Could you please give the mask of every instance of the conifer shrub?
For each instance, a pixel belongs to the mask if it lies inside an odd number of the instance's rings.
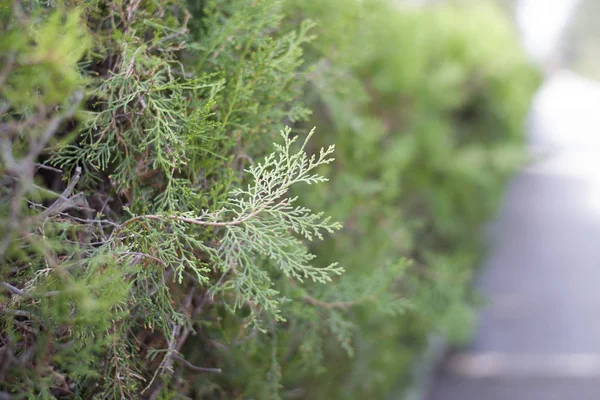
[[[505,25],[489,10],[444,9],[403,10],[385,1],[136,0],[0,1],[0,356],[0,397],[85,399],[152,398],[382,398],[408,370],[432,329],[457,337],[465,337],[472,306],[468,284],[479,249],[480,224],[489,217],[506,178],[521,159],[521,124],[537,75],[524,61]]]
[[[455,343],[462,343],[471,334],[478,297],[469,287],[483,249],[484,222],[492,217],[508,177],[526,160],[523,149],[524,121],[531,97],[540,80],[538,71],[531,66],[520,49],[515,32],[503,15],[488,3],[471,2],[414,8],[387,1],[289,0],[289,18],[310,18],[315,20],[317,40],[309,44],[305,57],[317,66],[310,75],[307,101],[315,111],[307,126],[317,125],[321,133],[313,145],[336,142],[336,161],[326,167],[330,184],[302,191],[302,200],[309,206],[325,210],[345,226],[340,233],[312,247],[320,260],[337,260],[347,271],[333,285],[319,288],[319,297],[347,301],[362,299],[344,315],[351,328],[353,355],[350,363],[346,355],[331,344],[324,355],[327,378],[311,379],[307,398],[382,398],[399,382],[409,383],[411,366],[418,357],[432,332],[442,333]],[[372,292],[373,276],[388,276],[388,283]],[[382,298],[404,305],[393,312],[380,306]]]
[[[1,167],[2,172],[0,257],[2,261],[0,391],[21,398],[168,398],[172,394],[211,398],[250,392],[263,399],[279,392],[276,332],[286,321],[283,305],[299,300],[305,280],[324,284],[343,270],[335,264],[321,266],[303,244],[339,229],[339,224],[299,204],[288,192],[292,186],[319,184],[327,180],[315,169],[332,161],[332,145],[307,155],[305,134],[300,141],[285,127],[309,115],[299,99],[305,85],[301,45],[310,40],[308,22],[285,31],[281,26],[281,4],[269,0],[248,2],[243,0],[185,3],[178,1],[115,1],[15,2],[3,0],[0,16]],[[256,388],[238,380],[221,353],[240,352],[249,363],[253,357],[244,346],[252,342],[271,343],[268,366],[257,363],[255,372],[262,385]]]

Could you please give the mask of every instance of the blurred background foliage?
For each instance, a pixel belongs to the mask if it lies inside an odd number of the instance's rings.
[[[407,7],[382,1],[289,1],[290,16],[315,19],[317,39],[311,44],[306,56],[317,64],[310,76],[308,100],[315,111],[308,124],[320,127],[319,141],[337,143],[336,163],[327,171],[331,184],[301,195],[309,205],[327,210],[345,225],[342,231],[315,248],[319,258],[338,260],[348,271],[330,291],[361,291],[372,275],[389,274],[393,282],[389,289],[408,301],[403,313],[391,314],[375,309],[367,302],[355,307],[349,317],[355,327],[356,354],[352,363],[345,362],[343,354],[333,352],[326,358],[329,371],[334,371],[336,380],[318,379],[311,386],[311,398],[381,398],[415,359],[432,331],[442,332],[456,342],[470,337],[476,299],[469,286],[486,237],[484,222],[493,216],[507,179],[524,160],[523,125],[531,97],[540,80],[538,72],[530,66],[519,47],[517,37],[508,18],[489,2],[446,3],[422,7]],[[398,272],[397,263],[406,264]]]
[[[526,111],[541,77],[524,57],[511,24],[500,9],[487,2],[476,1],[412,6],[386,0],[178,1],[100,1],[16,2],[0,0],[0,94],[2,161],[0,261],[2,265],[0,388],[19,397],[62,398],[240,398],[383,399],[394,387],[411,385],[410,370],[436,331],[459,343],[470,336],[477,299],[469,285],[484,249],[486,220],[492,219],[508,178],[524,162],[523,129]],[[132,216],[145,214],[186,216],[220,209],[233,189],[249,184],[245,169],[273,150],[271,143],[286,123],[303,138],[314,125],[318,129],[306,148],[310,154],[335,142],[335,161],[318,170],[331,181],[292,189],[303,205],[343,223],[343,229],[321,242],[307,243],[320,266],[339,262],[346,272],[327,284],[292,281],[266,257],[253,254],[251,271],[262,279],[239,309],[240,279],[213,256],[225,237],[225,229],[152,221],[128,225]],[[272,298],[286,322],[278,321],[259,307]],[[247,323],[260,319],[261,330]]]

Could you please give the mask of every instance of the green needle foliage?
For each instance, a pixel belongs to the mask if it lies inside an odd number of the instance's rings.
[[[271,1],[206,3],[188,9],[182,2],[126,2],[78,1],[53,4],[4,1],[1,8],[2,53],[1,94],[1,223],[2,297],[0,389],[19,398],[127,398],[167,396],[171,393],[192,393],[219,385],[194,385],[185,375],[235,373],[222,368],[209,332],[247,331],[248,340],[257,334],[271,336],[285,320],[281,309],[289,300],[282,291],[290,284],[301,285],[306,280],[324,284],[343,271],[334,264],[317,267],[304,243],[339,229],[340,225],[302,205],[288,193],[292,186],[326,182],[315,169],[332,161],[333,146],[309,156],[287,127],[272,150],[278,128],[309,115],[296,99],[302,91],[302,44],[309,40],[307,23],[280,35],[281,5]],[[276,392],[281,378],[275,363],[270,375]],[[196,350],[185,356],[182,347],[196,341]],[[224,317],[235,321],[232,327],[221,327]],[[200,357],[200,367],[186,359]],[[267,155],[261,163],[252,160]]]
[[[200,0],[100,0],[0,1],[0,397],[58,399],[383,398],[399,379],[404,379],[431,332],[437,330],[456,338],[466,337],[473,310],[469,283],[479,252],[479,227],[490,216],[506,179],[521,161],[521,125],[537,76],[525,62],[505,26],[488,8],[403,9],[388,1]]]

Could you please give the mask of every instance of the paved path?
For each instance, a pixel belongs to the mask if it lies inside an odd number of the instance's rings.
[[[550,155],[526,169],[514,179],[509,189],[502,212],[494,228],[492,251],[478,283],[479,289],[489,297],[490,303],[480,314],[478,331],[472,345],[447,359],[429,400],[600,400],[600,86],[564,71],[550,79],[534,103],[530,131],[532,149],[549,151]]]

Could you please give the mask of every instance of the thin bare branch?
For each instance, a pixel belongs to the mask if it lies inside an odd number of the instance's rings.
[[[60,291],[51,291],[39,294],[36,296],[31,293],[22,290],[6,282],[0,282],[0,285],[13,294],[16,295],[26,298],[39,297],[51,297],[60,294]]]
[[[223,369],[219,368],[214,368],[200,367],[193,364],[186,360],[179,354],[175,354],[174,357],[175,358],[184,365],[190,369],[195,371],[202,372],[221,373]]]
[[[82,169],[81,167],[77,166],[74,174],[69,184],[56,201],[40,215],[41,219],[46,218],[57,212],[61,212],[64,208],[66,203],[72,203],[72,199],[68,198],[73,190],[81,177]],[[71,204],[66,204],[66,207],[71,207]]]

